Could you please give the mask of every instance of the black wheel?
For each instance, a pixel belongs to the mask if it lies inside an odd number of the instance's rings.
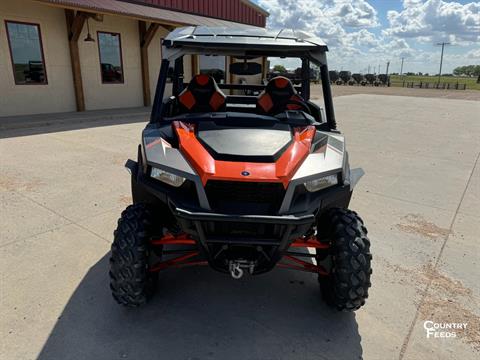
[[[114,240],[111,248],[110,267],[110,286],[113,297],[119,304],[130,307],[137,307],[147,302],[155,291],[157,283],[158,274],[149,272],[150,263],[155,255],[150,251],[149,240],[156,230],[153,224],[153,217],[151,212],[144,204],[136,204],[129,206],[123,211],[119,220],[117,228],[114,232]]]
[[[317,261],[330,271],[330,276],[319,276],[319,280],[323,299],[330,305],[341,311],[355,311],[365,304],[365,301],[368,297],[368,290],[371,286],[370,277],[372,272],[371,265],[370,241],[367,237],[367,231],[361,218],[352,210],[335,208],[328,211],[320,220],[318,224],[318,231],[321,238],[329,239],[331,246],[328,256],[323,252],[318,252]]]

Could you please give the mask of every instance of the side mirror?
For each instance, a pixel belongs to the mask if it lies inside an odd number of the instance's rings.
[[[261,74],[262,72],[262,67],[260,64],[252,62],[236,62],[238,63],[233,63],[229,65],[229,70],[231,74],[240,75],[252,75]]]

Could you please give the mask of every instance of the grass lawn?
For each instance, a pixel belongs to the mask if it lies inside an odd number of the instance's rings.
[[[404,80],[407,82],[413,82],[417,83],[424,82],[430,83],[432,84],[438,82],[438,77],[434,76],[407,76],[391,75],[391,86],[402,86]],[[480,90],[480,84],[476,84],[477,77],[473,78],[459,77],[449,77],[441,76],[441,83],[447,83],[456,84],[458,80],[458,84],[466,84],[466,89],[471,89]]]

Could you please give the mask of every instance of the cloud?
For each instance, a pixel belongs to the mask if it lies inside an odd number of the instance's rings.
[[[443,41],[444,40],[462,45],[471,43],[480,42],[480,2],[463,4],[455,2],[448,2],[441,0],[429,0],[425,1],[417,0],[404,0],[402,11],[388,11],[387,16],[390,26],[382,32],[387,35],[403,38],[415,38],[425,42]]]
[[[259,0],[259,5],[267,9],[270,13],[269,19],[272,23],[291,28],[312,27],[316,27],[317,23],[321,26],[328,24],[339,24],[343,26],[355,28],[370,27],[374,27],[379,26],[377,11],[365,0],[263,0]]]
[[[450,1],[438,0],[404,0],[401,11],[388,11],[382,30],[377,10],[366,0],[256,0],[260,5],[270,12],[268,27],[274,29],[291,28],[312,33],[324,40],[330,48],[329,59],[331,69],[348,69],[354,71],[363,71],[371,66],[385,66],[387,61],[391,61],[391,69],[399,71],[401,58],[405,58],[405,68],[412,67],[409,71],[435,72],[438,65],[439,49],[433,45],[440,41],[447,41],[457,45],[453,54],[447,51],[444,61],[445,71],[452,67],[479,60],[480,50],[471,50],[473,45],[480,42],[480,2],[473,2],[466,4],[460,4],[454,0]]]
[[[377,47],[380,43],[379,38],[374,34],[365,29],[361,29],[361,30],[354,32],[349,33],[345,35],[346,37],[343,41],[351,45],[360,46]]]
[[[480,49],[475,49],[477,50],[472,50],[470,51],[466,54],[466,58],[471,59],[477,59],[475,60],[480,61]]]
[[[374,27],[379,25],[377,17],[377,11],[367,2],[363,0],[355,0],[353,1],[346,0],[335,2],[331,9],[331,15],[339,18],[341,24],[351,27]]]

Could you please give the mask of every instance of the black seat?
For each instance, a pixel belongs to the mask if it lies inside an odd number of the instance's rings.
[[[290,80],[287,78],[282,76],[278,76],[271,79],[266,86],[264,91],[258,96],[256,108],[258,113],[269,115],[275,115],[288,110],[301,110],[304,108],[301,104],[307,106],[302,98],[298,94]],[[295,102],[299,102],[300,104],[295,104]]]
[[[218,87],[214,79],[210,76],[204,74],[200,74],[194,76],[187,87],[178,97],[178,107],[180,113],[215,112],[218,111],[225,111],[226,105],[226,96]]]

